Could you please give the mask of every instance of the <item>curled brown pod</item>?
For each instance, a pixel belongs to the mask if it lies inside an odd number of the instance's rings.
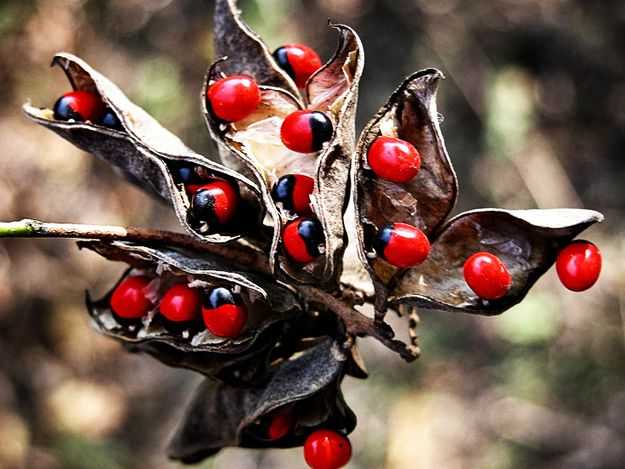
[[[349,434],[355,427],[356,417],[344,401],[340,388],[347,358],[340,345],[330,339],[326,338],[292,359],[278,363],[270,371],[266,382],[253,388],[227,385],[206,381],[200,385],[170,443],[169,454],[171,458],[187,463],[197,462],[217,452],[222,448],[235,446],[251,448],[287,448],[302,445],[310,432],[318,427],[329,428]],[[285,429],[277,438],[268,431],[272,420],[277,415],[284,416],[288,422]]]
[[[349,171],[355,138],[355,116],[358,87],[364,62],[364,56],[360,39],[352,29],[343,25],[332,25],[339,33],[339,44],[333,57],[309,78],[301,95],[290,79],[286,80],[272,58],[267,56],[267,48],[252,30],[240,20],[234,1],[224,1],[217,4],[215,22],[230,34],[215,34],[215,51],[228,55],[213,64],[208,71],[202,92],[206,122],[213,138],[218,142],[223,162],[257,182],[263,192],[268,212],[273,217],[274,235],[271,250],[270,263],[296,280],[305,283],[321,282],[330,287],[336,284],[342,268],[342,255],[347,241],[342,219],[348,200]],[[273,200],[270,191],[279,178],[291,174],[306,175],[314,180],[314,187],[310,196],[312,217],[318,220],[324,236],[319,242],[320,256],[308,263],[297,263],[285,253],[281,241],[282,226],[297,217]],[[206,90],[216,81],[228,75],[242,73],[252,76],[260,85],[261,103],[255,112],[238,122],[223,122],[213,112],[205,97]],[[303,109],[324,113],[332,123],[333,131],[332,136],[317,153],[298,153],[288,149],[281,140],[280,133],[281,126],[286,116]]]
[[[216,256],[163,247],[149,247],[126,242],[91,242],[81,242],[80,246],[97,252],[107,259],[124,262],[130,266],[116,286],[99,299],[93,300],[87,295],[88,310],[95,328],[101,333],[120,341],[131,350],[149,353],[168,365],[189,368],[214,377],[228,376],[229,370],[252,359],[258,367],[268,361],[275,345],[279,341],[287,322],[296,321],[302,312],[302,308],[294,292],[288,287],[260,275],[233,269],[228,262]],[[245,322],[240,332],[234,337],[221,336],[211,333],[203,324],[198,310],[197,317],[178,323],[168,321],[159,311],[159,306],[165,292],[176,284],[190,287],[203,297],[202,301],[205,305],[207,292],[219,287],[235,293],[245,309]],[[142,317],[130,319],[116,315],[112,306],[112,295],[122,280],[139,276],[149,282],[145,288],[145,295],[150,303]],[[263,354],[267,360],[260,359]]]
[[[24,112],[30,119],[51,130],[80,148],[116,167],[126,178],[151,194],[171,204],[181,224],[191,233],[200,239],[213,242],[227,242],[247,233],[259,238],[264,232],[257,228],[261,226],[264,211],[260,192],[256,184],[238,173],[192,151],[177,137],[163,127],[145,111],[129,100],[117,86],[78,57],[65,53],[59,53],[54,58],[52,64],[60,67],[65,73],[74,90],[94,93],[119,121],[119,126],[112,128],[97,122],[74,120],[58,120],[51,109],[38,108],[28,103],[24,105]],[[193,216],[191,208],[191,195],[185,188],[184,181],[179,179],[177,169],[183,166],[189,167],[195,174],[197,186],[214,181],[225,181],[237,192],[238,204],[235,215],[226,223],[222,224],[200,220]]]
[[[600,213],[587,210],[521,210],[511,211],[490,209],[478,210],[461,214],[444,224],[454,205],[457,195],[456,177],[445,147],[435,100],[437,88],[442,74],[434,69],[427,69],[409,76],[363,130],[354,156],[352,178],[356,219],[354,225],[359,256],[374,284],[376,295],[376,318],[383,318],[388,304],[397,308],[403,304],[434,309],[461,311],[482,314],[498,314],[522,300],[533,283],[554,263],[558,250],[590,225],[603,219]],[[479,252],[487,252],[500,258],[510,274],[512,284],[504,296],[496,300],[480,298],[468,285],[463,275],[463,266],[468,257]],[[398,223],[407,224],[421,231],[428,239],[429,251],[425,259],[413,266],[402,266],[388,260],[376,243],[383,235],[382,229]],[[414,177],[395,182],[392,176],[372,166],[371,149],[380,138],[399,139],[413,146],[420,157],[420,168]]]

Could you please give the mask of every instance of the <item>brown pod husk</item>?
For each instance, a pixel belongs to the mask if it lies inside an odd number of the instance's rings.
[[[452,219],[435,235],[430,254],[424,263],[404,272],[389,297],[389,304],[394,305],[407,304],[423,308],[487,315],[499,314],[521,301],[534,283],[555,262],[558,252],[581,232],[593,224],[603,220],[603,214],[590,210],[573,209],[523,210],[506,210],[484,209],[463,213]],[[511,289],[503,298],[496,300],[482,300],[467,285],[463,276],[463,265],[467,258],[478,251],[485,251],[496,255],[503,261],[512,277]]]
[[[318,154],[302,154],[291,152],[280,141],[280,127],[285,116],[301,108],[300,100],[286,90],[261,85],[262,101],[257,112],[239,122],[228,124],[221,122],[211,111],[204,94],[211,82],[222,77],[225,64],[232,73],[237,72],[236,61],[221,59],[210,67],[205,80],[202,97],[207,125],[213,137],[219,144],[223,161],[257,181],[264,191],[268,212],[274,216],[274,236],[271,252],[272,266],[279,265],[291,278],[304,283],[322,283],[329,287],[336,286],[342,268],[341,259],[347,241],[342,219],[348,199],[350,156],[354,149],[355,133],[355,115],[359,82],[364,64],[362,45],[356,33],[347,26],[333,25],[339,31],[339,43],[335,56],[308,79],[305,100],[311,109],[327,113],[334,125],[334,135]],[[322,225],[325,237],[321,257],[306,266],[294,263],[281,252],[279,243],[282,225],[295,217],[274,204],[269,190],[277,178],[286,174],[304,174],[314,178],[315,184],[311,204],[315,215]],[[218,37],[217,42],[225,40]]]
[[[75,90],[89,91],[99,94],[103,101],[117,116],[124,130],[113,129],[89,122],[65,121],[55,120],[51,110],[36,108],[29,104],[24,104],[24,113],[31,119],[61,136],[75,145],[114,166],[129,180],[151,194],[171,203],[179,220],[186,230],[202,240],[214,242],[228,242],[247,232],[254,233],[258,238],[261,231],[255,228],[261,225],[264,212],[259,189],[253,182],[241,175],[190,150],[180,139],[164,128],[142,109],[130,101],[116,85],[80,59],[68,53],[58,53],[51,64],[61,66]],[[190,200],[181,183],[172,176],[171,165],[188,164],[200,167],[208,177],[228,180],[236,185],[241,196],[239,220],[245,219],[245,223],[232,222],[232,226],[222,227],[212,233],[200,229],[189,216]],[[250,218],[256,219],[256,224],[249,223]]]
[[[384,311],[389,285],[400,271],[375,254],[372,245],[377,230],[383,225],[398,222],[408,223],[421,229],[430,238],[451,212],[457,197],[457,183],[456,176],[447,152],[439,125],[439,117],[436,105],[436,92],[443,73],[434,69],[426,69],[411,75],[393,92],[388,101],[367,125],[361,134],[353,160],[352,179],[352,193],[356,216],[355,229],[358,242],[358,255],[373,280],[376,293],[376,310],[379,314]],[[367,151],[378,136],[396,137],[409,142],[420,152],[422,163],[418,175],[407,183],[401,184],[378,178],[367,163]]]
[[[344,401],[340,386],[347,357],[339,345],[328,338],[293,358],[276,365],[264,385],[250,388],[232,386],[206,381],[200,385],[182,421],[170,442],[169,457],[187,463],[195,463],[217,452],[222,448],[235,446],[251,448],[288,448],[302,445],[310,432],[318,427],[329,428],[349,434],[355,427],[356,417]],[[294,421],[292,428],[288,435],[276,441],[269,441],[264,434],[266,420],[275,412],[286,408],[291,409]]]
[[[214,21],[215,55],[219,57],[228,57],[232,59],[223,64],[222,71],[227,74],[246,74],[252,76],[260,84],[281,88],[295,95],[298,93],[297,86],[285,71],[277,64],[268,48],[261,38],[242,20],[240,11],[237,6],[237,0],[216,0],[215,5]]]
[[[272,347],[280,338],[285,322],[297,320],[302,310],[300,303],[291,289],[263,276],[233,269],[230,263],[216,256],[168,248],[156,248],[125,242],[88,241],[79,243],[80,246],[97,252],[107,259],[125,262],[138,272],[156,279],[149,285],[150,293],[153,297],[154,309],[140,321],[130,322],[117,319],[111,311],[110,300],[114,287],[103,298],[94,301],[87,295],[88,310],[97,331],[117,340],[133,350],[149,353],[168,365],[190,368],[211,376],[227,374],[229,368],[241,361],[256,360],[259,366],[268,357]],[[216,337],[202,327],[198,328],[194,324],[174,327],[157,314],[158,301],[164,289],[182,280],[199,288],[222,286],[239,290],[248,312],[247,323],[240,336],[235,339]]]

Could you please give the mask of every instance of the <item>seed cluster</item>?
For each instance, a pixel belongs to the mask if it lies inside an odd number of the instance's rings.
[[[448,219],[457,197],[457,180],[443,141],[435,98],[441,72],[430,68],[413,74],[401,84],[357,138],[354,132],[358,86],[363,70],[364,51],[358,35],[346,25],[333,25],[339,33],[338,50],[325,66],[311,47],[290,43],[271,52],[240,18],[234,0],[216,0],[216,61],[210,66],[202,90],[202,108],[210,134],[217,144],[224,165],[191,150],[128,99],[113,83],[74,55],[61,53],[54,57],[76,89],[59,97],[51,110],[24,105],[27,116],[120,169],[130,181],[171,204],[182,226],[191,236],[174,233],[117,238],[95,236],[80,244],[131,268],[103,299],[86,303],[96,329],[171,366],[193,369],[206,376],[171,443],[171,458],[193,464],[227,446],[258,447],[303,447],[305,462],[314,469],[337,469],[349,463],[352,449],[348,437],[357,419],[342,397],[341,384],[345,376],[368,377],[357,347],[357,337],[372,336],[410,362],[419,356],[416,307],[490,315],[499,314],[520,301],[532,285],[554,263],[563,286],[574,291],[585,291],[597,282],[601,269],[601,253],[594,244],[574,238],[590,225],[603,219],[600,213],[582,210],[473,210]],[[344,258],[348,232],[376,294],[361,289],[363,270],[350,271]],[[385,319],[386,313],[409,311],[409,344],[399,341]],[[376,317],[366,317],[355,307],[371,301]]]

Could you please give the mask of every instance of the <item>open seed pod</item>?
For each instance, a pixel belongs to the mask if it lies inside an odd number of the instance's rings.
[[[356,219],[354,224],[358,242],[359,257],[369,273],[376,291],[376,317],[383,318],[389,298],[392,307],[407,303],[432,309],[457,310],[482,314],[498,314],[522,300],[531,286],[555,261],[558,250],[584,229],[603,218],[601,214],[586,210],[527,210],[523,211],[479,210],[462,214],[442,226],[453,207],[457,196],[456,176],[444,145],[435,99],[441,73],[433,68],[415,73],[406,79],[363,130],[354,156],[352,178]],[[382,227],[397,223],[409,224],[422,231],[432,245],[429,254],[422,263],[409,267],[399,267],[386,260],[375,248],[376,239]],[[471,255],[483,251],[496,255],[504,262],[512,278],[512,284],[505,296],[496,300],[480,299],[466,283],[463,274],[464,263]],[[412,145],[419,153],[421,164],[416,175],[399,182],[392,179],[397,175],[382,173],[371,166],[371,149],[378,138],[398,138]]]
[[[262,224],[264,212],[260,191],[253,182],[241,175],[190,150],[180,139],[164,128],[147,113],[129,100],[115,84],[80,59],[70,54],[60,53],[55,56],[52,64],[62,68],[74,90],[92,93],[99,97],[103,110],[114,114],[119,124],[111,128],[102,123],[79,119],[59,120],[51,109],[39,109],[28,103],[24,105],[24,113],[31,119],[61,136],[83,150],[91,153],[115,167],[129,180],[150,193],[170,203],[173,207],[182,225],[199,239],[215,242],[227,242],[243,234],[253,234],[258,238],[263,231],[257,228]],[[214,181],[225,181],[235,194],[237,202],[234,214],[226,219],[219,220],[194,215],[191,205],[192,194],[190,190]],[[190,184],[180,178],[180,168],[185,168],[191,178]]]
[[[358,86],[364,62],[362,45],[356,33],[347,26],[334,25],[339,34],[339,44],[334,57],[310,77],[305,88],[305,96],[300,96],[289,77],[281,71],[260,39],[241,20],[235,8],[235,1],[223,1],[217,3],[215,22],[222,33],[214,35],[216,52],[229,56],[214,63],[207,73],[202,95],[207,124],[213,138],[219,143],[221,156],[224,163],[256,180],[264,192],[268,211],[274,218],[274,236],[271,253],[271,262],[276,264],[292,278],[305,283],[321,282],[330,286],[335,285],[341,270],[341,257],[344,250],[346,237],[342,217],[347,204],[350,157],[355,139],[355,116]],[[309,263],[296,262],[286,255],[280,245],[281,227],[298,216],[271,198],[270,190],[280,178],[288,175],[300,175],[312,178],[314,186],[311,195],[311,210],[309,216],[319,221],[323,235],[315,248],[319,255]],[[254,113],[236,122],[224,122],[216,116],[205,96],[206,91],[214,82],[229,74],[249,74],[259,83],[261,92],[261,103]],[[296,111],[303,109],[305,105],[309,111],[320,111],[331,121],[333,129],[331,138],[317,152],[301,153],[288,149],[282,141],[280,131],[285,118]]]
[[[391,305],[406,303],[423,308],[489,315],[499,314],[522,300],[539,277],[548,270],[555,261],[559,251],[581,232],[593,224],[603,220],[603,216],[596,211],[578,209],[510,210],[483,209],[463,213],[448,221],[434,237],[430,254],[425,262],[414,268],[406,270],[397,280],[388,299]],[[468,257],[479,251],[486,251],[495,255],[503,261],[512,278],[511,288],[503,298],[495,300],[485,300],[478,297],[469,287],[463,278],[463,266]]]
[[[356,417],[344,401],[340,388],[347,356],[337,343],[327,338],[304,352],[274,366],[266,383],[252,388],[229,386],[207,380],[198,388],[182,422],[172,438],[169,449],[170,458],[187,463],[197,462],[217,452],[224,447],[235,446],[253,448],[285,448],[302,445],[310,432],[317,428],[326,428],[349,433],[355,428]],[[274,416],[280,416],[287,421],[286,430],[273,440],[271,428]]]
[[[279,340],[288,322],[296,321],[301,312],[301,306],[291,289],[260,275],[236,270],[224,260],[214,256],[165,248],[148,247],[125,242],[81,242],[80,246],[93,250],[110,260],[126,262],[130,267],[119,280],[140,276],[149,282],[144,290],[149,303],[143,315],[134,319],[119,316],[113,311],[112,298],[117,285],[102,298],[93,302],[88,294],[87,301],[89,312],[97,331],[118,340],[133,350],[147,352],[169,365],[190,368],[211,376],[221,373],[242,361],[254,359],[259,367],[263,363],[262,354],[269,358],[273,347]],[[175,285],[185,285],[196,291],[199,297],[197,308],[206,306],[208,292],[217,287],[227,288],[245,311],[243,324],[234,336],[217,335],[210,332],[202,321],[199,312],[191,319],[179,322],[169,321],[158,308],[166,291]]]

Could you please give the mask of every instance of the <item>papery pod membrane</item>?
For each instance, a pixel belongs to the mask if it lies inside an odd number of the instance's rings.
[[[419,228],[430,238],[451,212],[457,197],[457,179],[446,149],[440,127],[436,103],[436,94],[442,73],[435,69],[426,69],[411,75],[393,92],[388,101],[367,125],[361,134],[353,160],[352,179],[352,191],[356,216],[355,227],[358,243],[358,255],[371,276],[376,292],[376,311],[384,311],[389,286],[401,271],[376,255],[372,244],[378,229],[384,225],[399,222],[411,224]],[[378,136],[399,138],[412,144],[418,151],[421,157],[421,167],[419,173],[408,183],[397,183],[380,178],[371,169],[367,160],[368,149]]]
[[[256,237],[262,232],[256,228],[261,224],[264,213],[259,189],[253,182],[238,173],[192,151],[177,137],[163,127],[145,111],[130,101],[115,84],[77,57],[66,53],[58,53],[51,64],[60,66],[75,90],[94,92],[100,95],[103,101],[117,116],[124,130],[117,130],[89,122],[65,121],[55,120],[52,110],[36,108],[28,103],[24,105],[24,112],[30,119],[51,130],[83,150],[114,166],[129,180],[151,194],[171,203],[180,222],[188,232],[202,240],[214,242],[228,242],[247,232],[255,233]],[[189,218],[190,200],[181,183],[173,178],[169,165],[186,164],[197,165],[210,177],[228,180],[237,185],[241,198],[239,219],[245,219],[245,224],[240,227],[235,224],[214,232],[201,231]]]
[[[319,153],[303,154],[289,151],[280,140],[280,128],[285,117],[301,108],[299,100],[284,89],[261,86],[262,101],[257,111],[241,121],[228,124],[220,122],[211,112],[209,103],[203,98],[207,124],[213,138],[219,142],[223,161],[250,177],[256,178],[266,194],[265,198],[269,213],[274,215],[274,236],[271,253],[272,266],[276,263],[292,278],[304,283],[320,282],[335,287],[341,271],[341,259],[346,240],[342,218],[348,199],[350,156],[354,149],[355,133],[355,116],[359,83],[364,63],[364,54],[360,40],[353,30],[344,25],[333,25],[339,31],[339,43],[335,56],[308,79],[305,100],[311,109],[324,112],[332,119],[335,134]],[[322,225],[325,237],[322,257],[305,266],[294,263],[282,254],[279,246],[281,226],[294,217],[275,205],[269,192],[276,179],[287,174],[303,174],[312,177],[315,183],[312,199],[313,212]],[[222,66],[233,60],[236,66],[236,57],[218,61],[210,67],[205,82],[204,91],[213,81],[223,77]],[[233,73],[238,69],[230,65],[228,69]]]
[[[259,365],[263,364],[264,357],[268,359],[272,348],[282,335],[286,322],[298,320],[302,307],[291,289],[263,276],[233,269],[230,262],[213,255],[163,247],[149,247],[126,242],[79,242],[80,246],[94,251],[108,259],[127,263],[131,268],[133,274],[144,274],[154,279],[148,287],[154,307],[151,312],[138,323],[130,325],[125,321],[117,319],[110,309],[110,299],[114,288],[100,299],[94,301],[87,295],[88,310],[95,328],[101,333],[117,340],[133,350],[149,353],[168,365],[190,368],[211,376],[226,372],[229,367],[243,361],[257,361]],[[182,326],[173,329],[158,314],[158,301],[166,289],[181,280],[199,289],[221,286],[240,292],[248,313],[248,321],[240,336],[232,339],[214,336],[202,327],[198,329],[191,325],[187,329]]]
[[[483,209],[463,213],[449,221],[434,237],[430,254],[424,263],[403,273],[388,299],[391,305],[408,304],[422,308],[488,315],[499,314],[522,300],[533,284],[555,262],[558,252],[580,233],[593,224],[603,220],[603,215],[595,211],[578,209],[510,210]],[[478,251],[486,251],[499,257],[505,264],[512,277],[511,289],[503,298],[496,300],[482,300],[466,284],[463,275],[463,265],[467,258]]]
[[[277,64],[267,46],[259,36],[242,20],[240,11],[237,6],[237,0],[216,0],[215,5],[214,21],[215,55],[219,57],[226,57],[230,59],[222,65],[221,71],[226,74],[246,74],[251,76],[260,84],[281,88],[297,96],[298,92],[297,86],[285,71]]]
[[[201,384],[197,391],[170,443],[169,454],[171,458],[187,463],[197,462],[217,452],[224,447],[236,446],[250,448],[286,448],[302,445],[310,432],[319,427],[350,433],[355,427],[356,417],[344,401],[340,386],[347,357],[339,345],[328,338],[300,354],[275,366],[265,384],[249,388],[233,386],[207,381]],[[276,441],[269,441],[264,433],[266,420],[275,412],[286,408],[291,411],[294,419],[292,428],[288,435]]]

